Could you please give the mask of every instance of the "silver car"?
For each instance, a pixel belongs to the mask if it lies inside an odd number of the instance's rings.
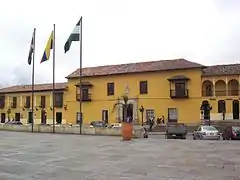
[[[210,126],[202,125],[198,127],[196,131],[193,132],[193,138],[194,140],[198,139],[202,140],[206,139],[211,140],[219,140],[221,135],[220,136],[219,130],[217,130],[214,126]]]

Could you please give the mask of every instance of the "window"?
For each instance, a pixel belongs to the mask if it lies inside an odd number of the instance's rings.
[[[179,91],[184,90],[185,90],[185,83],[175,83],[175,89],[176,91],[181,90]]]
[[[219,100],[218,103],[218,113],[221,113],[226,112],[226,105],[224,100]]]
[[[108,123],[108,110],[102,110],[102,121],[106,123]]]
[[[40,104],[41,108],[45,108],[46,106],[46,97],[45,96],[41,96],[41,103]]]
[[[5,96],[0,96],[0,108],[4,108],[5,106]]]
[[[188,91],[186,87],[186,83],[184,82],[176,82],[174,83],[175,89],[170,89],[170,94],[171,98],[184,98],[188,97]]]
[[[82,96],[80,92],[80,88],[78,86],[76,89],[76,100],[79,101],[80,101],[80,95],[81,95],[82,98],[81,100],[84,101],[91,101],[91,94],[89,93],[89,89],[87,87],[83,87],[82,90]]]
[[[109,96],[114,95],[114,83],[113,82],[111,83],[107,83],[107,95]]]
[[[55,107],[58,108],[62,108],[63,106],[63,93],[55,93]]]
[[[17,97],[13,97],[12,100],[12,106],[10,107],[15,108],[17,107]]]
[[[155,115],[154,109],[146,109],[146,120],[150,120],[149,119],[154,117]]]
[[[89,100],[89,89],[82,89],[82,100]]]
[[[31,100],[30,101],[30,96],[28,96],[26,97],[25,108],[30,108]]]
[[[176,122],[178,119],[177,108],[168,108],[168,118],[169,122]]]
[[[148,92],[148,86],[147,81],[140,81],[139,85],[140,87],[139,86],[140,92],[140,94],[147,94]]]

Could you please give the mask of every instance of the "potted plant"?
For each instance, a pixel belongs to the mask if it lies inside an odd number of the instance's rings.
[[[127,117],[127,110],[129,105],[128,101],[129,99],[127,95],[124,95],[122,96],[123,102],[118,102],[114,104],[113,111],[116,110],[117,107],[121,107],[123,110],[123,119],[121,123],[122,124],[121,128],[123,141],[124,140],[131,140],[132,138],[132,133],[133,129],[132,118]]]

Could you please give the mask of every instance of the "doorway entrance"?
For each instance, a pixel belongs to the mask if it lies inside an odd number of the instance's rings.
[[[127,115],[127,118],[131,118],[133,121],[133,104],[128,104],[127,110],[127,114],[126,112]],[[123,116],[122,116],[124,120],[124,116],[125,110],[123,107]]]
[[[33,113],[32,112],[28,112],[28,124],[31,124],[33,121],[33,115],[32,117]]]
[[[20,113],[15,113],[15,121],[21,122],[20,121]]]
[[[45,110],[41,110],[41,124],[46,124],[46,122],[47,118]]]
[[[62,112],[56,112],[56,122],[57,124],[61,124],[62,122]]]
[[[174,123],[178,122],[178,117],[177,108],[168,108],[168,122],[176,122]]]
[[[233,100],[232,105],[232,107],[233,119],[239,119],[239,101],[237,100]]]
[[[5,123],[6,115],[5,113],[1,113],[1,123]]]
[[[210,118],[210,110],[211,110],[209,102],[206,100],[204,101],[203,101],[201,105],[201,109],[203,112],[203,119],[205,120],[209,120]]]

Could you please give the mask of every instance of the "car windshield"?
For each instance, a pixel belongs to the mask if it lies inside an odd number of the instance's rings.
[[[240,126],[233,126],[232,129],[237,132],[239,132],[240,130]]]
[[[202,130],[211,131],[216,131],[217,129],[215,127],[211,126],[206,126],[202,127],[204,129]]]

